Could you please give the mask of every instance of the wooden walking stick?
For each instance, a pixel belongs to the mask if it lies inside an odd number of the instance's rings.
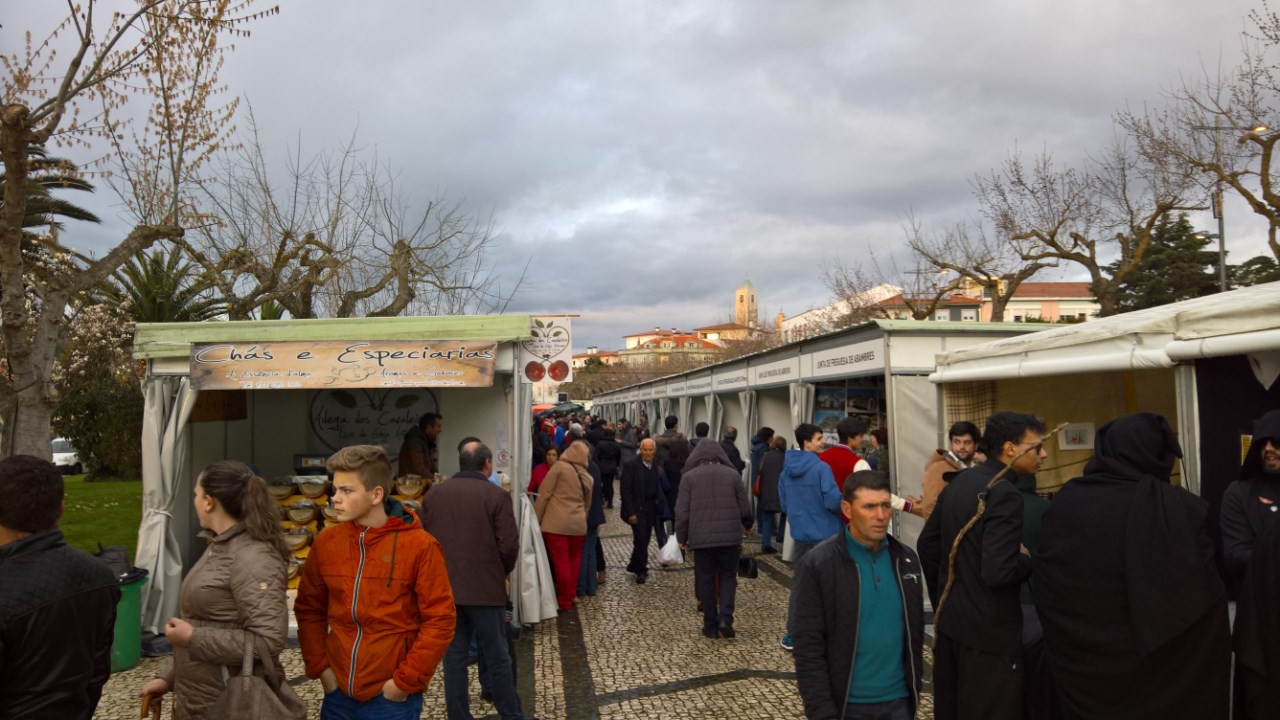
[[[939,627],[942,610],[949,596],[955,580],[955,561],[959,546],[966,535],[985,514],[987,497],[990,491],[1012,468],[1013,464],[1028,452],[1039,451],[1043,445],[1043,441],[1025,449],[1012,458],[987,484],[985,488],[978,496],[977,508],[975,514],[961,529],[954,540],[948,556],[948,579],[937,606],[934,610],[934,621],[935,633]],[[1070,423],[1062,423],[1041,437],[1043,438],[1055,434],[1066,427]]]

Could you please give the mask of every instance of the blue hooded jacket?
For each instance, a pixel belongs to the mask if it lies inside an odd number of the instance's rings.
[[[843,526],[840,511],[842,496],[836,484],[830,467],[814,453],[798,449],[787,450],[778,484],[779,499],[782,509],[786,514],[792,537],[795,541],[808,544],[816,544],[840,532]]]

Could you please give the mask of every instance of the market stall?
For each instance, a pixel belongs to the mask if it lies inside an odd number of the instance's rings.
[[[152,580],[142,592],[143,631],[160,632],[168,618],[177,614],[180,579],[204,549],[190,499],[199,470],[218,459],[248,462],[277,489],[298,565],[306,559],[308,533],[322,532],[327,498],[317,472],[330,453],[353,444],[381,444],[395,464],[404,434],[427,412],[443,415],[443,429],[438,439],[441,475],[446,478],[457,471],[456,445],[462,437],[477,436],[493,449],[496,470],[507,479],[528,477],[531,385],[520,377],[522,345],[530,340],[535,319],[525,316],[416,317],[147,324],[137,326],[134,355],[145,362],[143,448],[143,512],[136,564],[150,571]],[[548,612],[538,580],[538,545],[518,482],[508,483],[525,542],[512,586],[524,623],[556,616],[553,598]],[[416,502],[430,502],[411,481],[396,485],[397,496]]]

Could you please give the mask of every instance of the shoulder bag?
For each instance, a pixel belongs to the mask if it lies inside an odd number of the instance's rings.
[[[229,679],[228,683],[222,694],[209,708],[206,716],[211,720],[304,720],[306,716],[306,707],[288,683],[284,682],[281,670],[276,664],[262,639],[245,629],[245,645],[240,675]],[[264,671],[262,678],[253,674],[255,646]]]

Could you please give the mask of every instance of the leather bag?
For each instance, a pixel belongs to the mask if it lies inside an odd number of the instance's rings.
[[[291,686],[284,682],[282,673],[267,649],[265,642],[246,629],[244,651],[240,676],[230,677],[223,693],[207,712],[208,720],[306,720],[306,707]],[[264,672],[262,677],[253,674],[255,647]]]
[[[742,578],[753,579],[758,578],[758,563],[753,553],[739,558],[737,571],[737,575]]]

